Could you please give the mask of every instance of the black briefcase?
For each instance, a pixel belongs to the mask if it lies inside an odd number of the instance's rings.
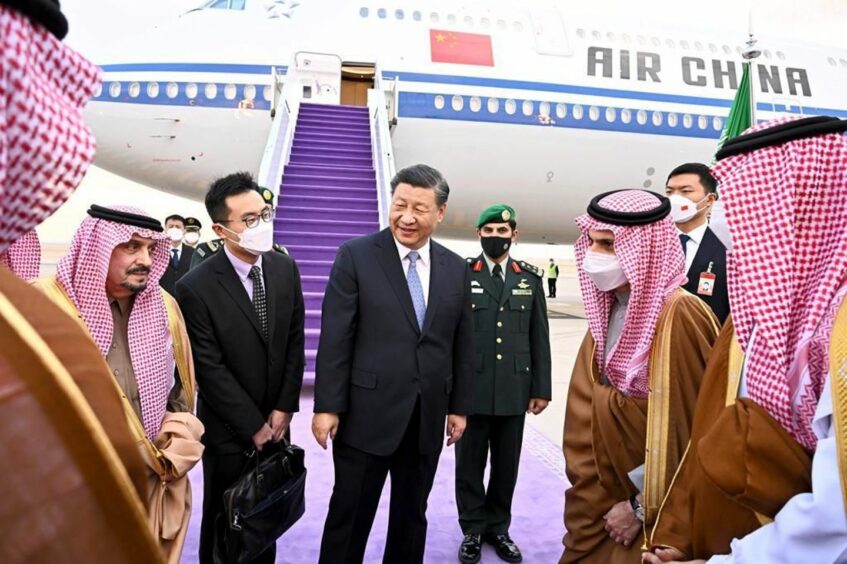
[[[240,478],[224,492],[224,511],[217,516],[214,553],[214,563],[219,564],[247,564],[267,549],[304,514],[306,469],[304,463],[304,449],[284,441],[278,444],[268,443],[262,452],[252,451]]]

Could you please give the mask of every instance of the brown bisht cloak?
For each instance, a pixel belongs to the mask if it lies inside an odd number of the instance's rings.
[[[711,310],[698,298],[680,289],[667,302],[658,321],[650,356],[650,398],[645,400],[625,396],[609,385],[602,384],[595,358],[593,337],[587,334],[579,352],[572,375],[567,402],[563,446],[568,477],[572,485],[566,492],[564,553],[559,563],[579,562],[611,564],[640,562],[643,537],[639,537],[628,547],[615,543],[605,529],[604,515],[618,502],[627,500],[638,491],[626,474],[645,463],[645,528],[649,530],[688,442],[696,400],[709,354],[718,332],[718,324]]]

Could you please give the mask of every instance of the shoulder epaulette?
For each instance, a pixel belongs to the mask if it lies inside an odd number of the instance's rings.
[[[543,271],[539,268],[531,264],[524,261],[519,261],[512,264],[519,264],[522,269],[540,278],[543,276]]]
[[[279,244],[274,243],[273,248],[276,251],[286,255],[289,255],[287,249],[283,246]]]
[[[477,258],[475,262],[473,261],[476,259],[468,259],[468,261],[470,265],[471,270],[474,272],[481,272],[483,267],[483,260]]]
[[[208,248],[213,252],[215,252],[218,250],[220,243],[213,240],[207,243]]]
[[[195,251],[200,257],[205,257],[206,253],[202,246],[198,246]]]

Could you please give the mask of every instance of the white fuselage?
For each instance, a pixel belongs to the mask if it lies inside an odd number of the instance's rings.
[[[392,140],[397,168],[423,161],[443,171],[452,189],[443,234],[471,236],[478,210],[493,203],[505,202],[517,208],[523,240],[568,244],[574,238],[573,218],[584,210],[591,196],[610,189],[638,186],[662,191],[668,171],[682,162],[711,160],[742,72],[739,38],[714,34],[667,32],[570,19],[567,13],[532,3],[500,7],[492,4],[396,3],[390,8],[343,1],[261,2],[246,0],[245,9],[204,9],[192,11],[147,36],[127,42],[99,61],[104,71],[103,89],[85,111],[98,139],[97,164],[120,175],[181,196],[200,199],[213,178],[238,170],[257,171],[271,124],[271,72],[284,73],[296,51],[333,53],[345,61],[377,64],[383,79],[397,79],[400,94]],[[846,55],[830,49],[764,38],[765,51],[751,74],[759,120],[786,114],[824,114],[847,117],[847,70],[837,63]],[[432,61],[431,30],[490,35],[493,66]]]

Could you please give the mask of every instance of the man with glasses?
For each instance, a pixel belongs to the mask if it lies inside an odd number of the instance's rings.
[[[223,492],[237,480],[245,462],[245,453],[282,439],[299,404],[304,365],[304,305],[298,269],[293,260],[285,254],[273,252],[273,195],[269,190],[258,187],[249,173],[235,173],[215,181],[206,195],[205,204],[215,232],[223,241],[223,252],[218,252],[177,282],[176,295],[185,317],[193,351],[199,393],[198,414],[205,426],[203,466],[204,476],[204,497],[200,541],[200,563],[213,563],[215,518],[223,511]],[[275,547],[271,547],[253,562],[275,562]]]

